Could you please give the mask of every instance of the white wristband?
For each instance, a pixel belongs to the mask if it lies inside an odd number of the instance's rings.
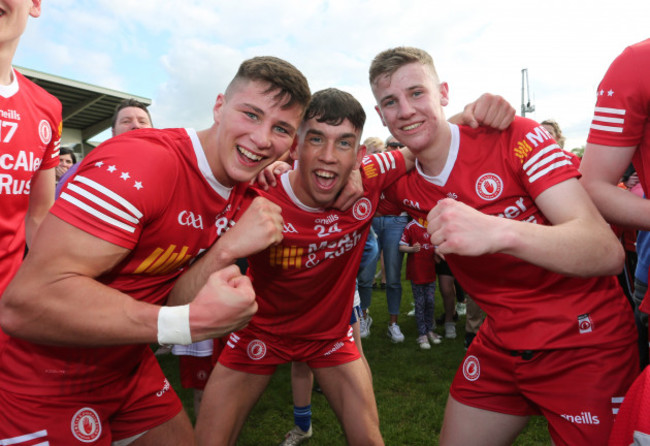
[[[189,304],[178,306],[161,306],[158,316],[158,343],[161,345],[171,345],[175,344],[184,345],[188,345],[192,343],[190,328],[189,311]]]

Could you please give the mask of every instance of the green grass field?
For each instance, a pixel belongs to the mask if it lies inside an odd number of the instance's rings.
[[[433,345],[431,350],[425,351],[420,349],[416,342],[417,332],[414,318],[405,315],[411,308],[412,297],[410,283],[403,280],[403,294],[399,324],[406,338],[402,344],[392,344],[386,333],[388,321],[386,298],[383,290],[374,290],[370,314],[374,320],[369,338],[363,340],[364,352],[372,370],[381,430],[386,445],[414,446],[421,445],[437,445],[449,387],[455,373],[464,356],[464,317],[460,318],[457,324],[458,337],[454,340],[444,339],[441,345]],[[290,366],[286,364],[278,369],[265,393],[251,414],[240,436],[238,445],[243,446],[275,445],[282,441],[285,433],[293,427],[293,409],[290,382]],[[346,445],[345,438],[338,422],[323,395],[313,392],[312,398],[313,427],[314,435],[306,444],[312,446],[325,446]],[[534,417],[514,445],[546,445],[550,443],[545,420],[540,417]],[[191,392],[180,388],[176,358],[168,355],[159,358],[174,388],[178,391],[189,414],[194,419]],[[441,314],[441,298],[436,294],[436,315]],[[437,331],[444,334],[440,326]]]

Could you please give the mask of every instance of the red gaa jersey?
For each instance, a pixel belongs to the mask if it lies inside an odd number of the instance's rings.
[[[248,327],[262,330],[275,335],[310,340],[322,340],[343,337],[348,329],[355,288],[355,282],[365,242],[381,191],[405,173],[405,162],[400,152],[387,152],[364,157],[362,167],[364,194],[348,211],[307,207],[299,201],[291,187],[288,174],[281,175],[278,187],[256,192],[282,207],[284,226],[282,242],[249,258],[248,272],[257,293],[258,310]]]
[[[54,215],[98,238],[131,250],[128,256],[111,271],[96,279],[102,283],[140,300],[159,305],[165,304],[169,292],[184,267],[202,251],[208,249],[229,225],[247,186],[243,184],[231,190],[219,184],[213,174],[194,130],[176,129],[141,129],[131,131],[110,139],[85,158],[76,175],[66,186],[51,211]],[[125,376],[138,364],[149,345],[140,345],[88,348],[42,346],[11,337],[0,361],[0,386],[12,392],[46,396],[93,389]]]
[[[629,46],[613,61],[598,88],[595,110],[588,138],[589,143],[617,147],[627,147],[638,146],[632,160],[646,194],[650,183],[650,100],[650,38],[634,45]]]
[[[536,350],[626,344],[636,336],[629,305],[614,277],[578,278],[561,275],[504,254],[473,256],[445,255],[454,276],[468,293],[487,314],[487,319],[481,330],[502,348],[513,350]],[[454,198],[486,214],[536,224],[550,224],[534,203],[534,199],[548,188],[579,175],[570,158],[557,144],[543,127],[526,118],[517,118],[505,132],[484,128],[473,129],[451,125],[452,139],[447,163],[440,175],[433,177],[425,176],[416,163],[416,169],[385,191],[386,197],[402,204],[413,217],[424,224],[428,213],[440,199]]]
[[[411,246],[418,242],[421,246],[420,251],[408,254],[407,259],[406,279],[410,280],[416,284],[426,284],[434,282],[436,278],[435,269],[435,247],[431,244],[430,237],[425,227],[415,220],[411,220],[406,226],[400,240],[400,245]]]
[[[9,86],[0,86],[0,269],[0,296],[21,265],[25,250],[25,219],[28,208],[31,179],[37,170],[58,167],[62,119],[61,115],[62,107],[58,100],[18,72],[13,70],[14,80]]]

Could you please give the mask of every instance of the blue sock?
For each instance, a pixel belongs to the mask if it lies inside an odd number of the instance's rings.
[[[299,427],[305,432],[309,430],[311,423],[311,414],[312,416],[311,408],[311,404],[303,407],[294,406],[294,421],[295,425]]]

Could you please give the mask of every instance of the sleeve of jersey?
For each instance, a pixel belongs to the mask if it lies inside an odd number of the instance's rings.
[[[591,143],[619,147],[626,147],[635,146],[639,144],[644,134],[644,127],[650,113],[650,76],[650,41],[641,46],[629,47],[612,62],[598,88],[596,105],[587,141]]]
[[[115,138],[103,144],[84,159],[75,176],[66,186],[51,211],[54,215],[94,236],[127,249],[134,249],[144,226],[164,212],[177,183],[179,159],[159,145],[144,139],[140,140],[133,138]]]
[[[517,118],[510,128],[510,139],[507,145],[502,148],[507,151],[506,158],[530,195],[534,199],[545,190],[568,179],[580,177],[580,173],[576,168],[570,155],[562,149],[546,130],[542,126],[531,120],[523,118]]]
[[[233,219],[236,223],[246,211],[252,203],[252,202],[256,197],[261,196],[268,198],[268,196],[263,189],[259,189],[254,186],[252,187],[242,188],[242,197],[240,201],[237,205],[237,208],[233,215]]]
[[[52,96],[48,102],[48,117],[47,122],[49,126],[49,130],[43,127],[44,123],[39,124],[39,132],[41,132],[42,137],[49,133],[50,140],[46,147],[42,163],[39,169],[49,169],[58,166],[59,162],[59,155],[61,142],[62,126],[62,106],[58,99]]]
[[[365,156],[362,161],[362,167],[364,186],[367,188],[376,188],[379,190],[383,190],[405,174],[406,170],[404,158],[401,152],[397,151],[389,151]]]

